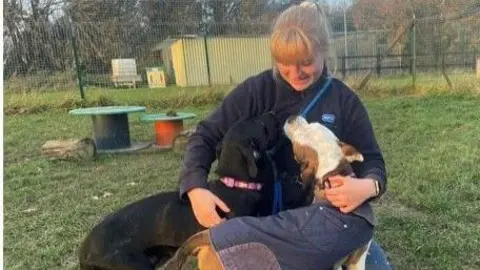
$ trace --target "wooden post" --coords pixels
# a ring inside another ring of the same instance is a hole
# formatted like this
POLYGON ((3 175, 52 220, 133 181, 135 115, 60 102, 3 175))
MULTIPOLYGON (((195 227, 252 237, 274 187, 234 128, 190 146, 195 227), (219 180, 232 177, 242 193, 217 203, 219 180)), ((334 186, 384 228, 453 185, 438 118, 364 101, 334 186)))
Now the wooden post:
MULTIPOLYGON (((396 45, 400 40, 414 24, 416 20, 411 20, 408 24, 404 26, 404 28, 395 38, 389 45, 388 48, 383 55, 380 56, 380 60, 381 60, 390 52, 394 45, 396 45)), ((376 68, 372 68, 363 78, 360 84, 357 88, 359 90, 363 89, 369 80, 373 73, 375 69, 376 68)))
POLYGON ((89 138, 85 138, 81 139, 59 140, 49 140, 42 146, 41 151, 43 155, 51 159, 70 160, 87 160, 94 159, 97 153, 95 144, 93 140, 89 138))
POLYGON ((376 69, 377 77, 380 77, 381 73, 381 57, 379 53, 377 51, 376 60, 376 69))
POLYGON ((442 66, 441 70, 442 74, 444 77, 450 89, 452 89, 452 85, 451 81, 448 76, 446 72, 445 65, 445 53, 442 48, 442 66))

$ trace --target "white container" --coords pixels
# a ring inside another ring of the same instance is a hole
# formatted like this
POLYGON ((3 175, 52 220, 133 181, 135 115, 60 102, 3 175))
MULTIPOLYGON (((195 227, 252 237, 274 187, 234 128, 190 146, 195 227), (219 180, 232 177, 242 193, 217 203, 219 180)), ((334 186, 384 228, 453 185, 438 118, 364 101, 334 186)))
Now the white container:
POLYGON ((111 59, 112 69, 112 80, 115 86, 122 85, 128 85, 136 87, 136 82, 141 80, 141 76, 137 74, 136 59, 111 59))

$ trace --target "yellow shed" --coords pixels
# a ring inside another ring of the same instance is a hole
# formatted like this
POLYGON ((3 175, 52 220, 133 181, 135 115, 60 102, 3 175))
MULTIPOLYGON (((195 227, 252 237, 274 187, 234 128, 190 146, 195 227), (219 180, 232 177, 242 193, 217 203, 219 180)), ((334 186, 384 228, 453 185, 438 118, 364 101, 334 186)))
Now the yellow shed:
POLYGON ((169 50, 171 57, 171 63, 176 85, 181 86, 195 86, 237 84, 252 75, 271 67, 271 59, 268 47, 268 37, 182 37, 176 39, 163 48, 169 50))

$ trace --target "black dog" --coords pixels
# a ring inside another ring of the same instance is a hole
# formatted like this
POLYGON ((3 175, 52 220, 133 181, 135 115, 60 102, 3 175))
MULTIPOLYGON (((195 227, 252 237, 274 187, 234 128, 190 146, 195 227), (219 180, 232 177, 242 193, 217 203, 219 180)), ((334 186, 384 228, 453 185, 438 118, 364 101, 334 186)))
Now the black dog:
MULTIPOLYGON (((92 230, 82 243, 79 254, 80 269, 153 269, 164 262, 173 255, 177 248, 192 235, 204 229, 196 220, 189 202, 180 199, 177 191, 160 193, 135 202, 109 215, 96 226, 92 230)), ((265 150, 276 141, 278 132, 278 125, 273 114, 268 113, 259 117, 237 123, 227 132, 217 153, 219 159, 217 173, 222 179, 208 182, 208 188, 228 205, 231 210, 231 216, 242 216, 255 214, 262 195, 260 190, 242 187, 249 183, 253 187, 260 187, 267 181, 272 181, 273 175, 270 165, 265 155, 265 150), (240 186, 235 184, 230 185, 235 178, 243 181, 240 186)), ((222 217, 226 214, 218 212, 222 217)))

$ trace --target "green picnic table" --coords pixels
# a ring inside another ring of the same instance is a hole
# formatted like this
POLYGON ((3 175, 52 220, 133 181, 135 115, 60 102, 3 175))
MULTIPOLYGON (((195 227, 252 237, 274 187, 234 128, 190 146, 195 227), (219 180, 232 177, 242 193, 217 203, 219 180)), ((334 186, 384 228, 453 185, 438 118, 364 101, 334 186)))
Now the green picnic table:
POLYGON ((142 106, 105 106, 103 107, 94 107, 74 109, 68 112, 73 115, 87 115, 91 116, 93 124, 93 131, 95 144, 99 153, 108 153, 129 152, 139 150, 150 146, 150 143, 139 143, 131 144, 128 119, 128 113, 143 112, 147 109, 142 106))

